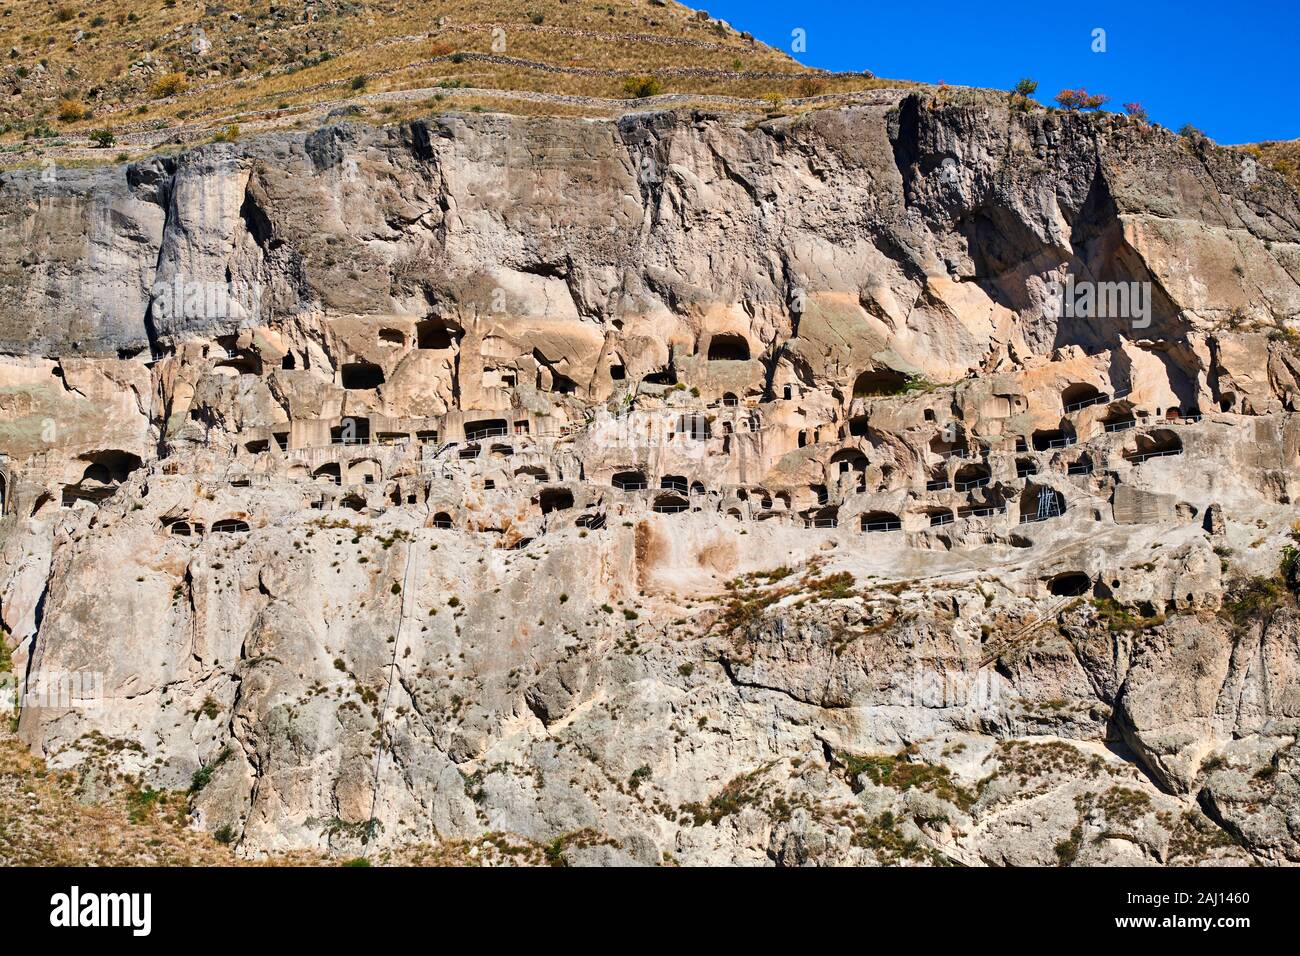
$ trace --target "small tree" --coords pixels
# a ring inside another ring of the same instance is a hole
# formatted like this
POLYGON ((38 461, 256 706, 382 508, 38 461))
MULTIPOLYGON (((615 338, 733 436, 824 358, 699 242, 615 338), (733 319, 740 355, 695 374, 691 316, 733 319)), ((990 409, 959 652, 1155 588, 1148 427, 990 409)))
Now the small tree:
POLYGON ((1018 81, 1008 97, 1012 109, 1023 111, 1028 111, 1032 95, 1037 91, 1038 83, 1031 78, 1023 78, 1018 81))
POLYGON ((99 129, 92 131, 89 135, 89 139, 95 148, 108 148, 115 144, 115 136, 109 129, 99 129))
POLYGON ((795 91, 797 96, 802 97, 808 97, 819 95, 825 91, 825 85, 822 80, 810 77, 802 77, 795 83, 795 91))
POLYGON ((1149 123, 1149 116, 1147 110, 1138 102, 1134 101, 1123 104, 1123 108, 1125 112, 1129 117, 1142 123, 1149 123))
POLYGON ((1098 109, 1110 100, 1107 96, 1096 94, 1089 94, 1085 88, 1080 88, 1076 90, 1065 89, 1056 95, 1056 101, 1063 109, 1072 110, 1093 110, 1098 109))
POLYGON ((1026 77, 1019 80, 1015 86, 1013 91, 1016 95, 1027 99, 1033 96, 1038 87, 1038 82, 1031 78, 1026 77))

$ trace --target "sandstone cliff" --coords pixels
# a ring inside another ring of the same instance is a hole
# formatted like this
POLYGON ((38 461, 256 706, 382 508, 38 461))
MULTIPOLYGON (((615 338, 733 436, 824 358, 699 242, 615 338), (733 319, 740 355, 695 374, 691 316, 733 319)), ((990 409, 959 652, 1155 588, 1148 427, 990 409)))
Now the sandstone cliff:
POLYGON ((345 123, 107 168, 0 176, 0 445, 4 458, 0 610, 19 675, 93 674, 96 705, 48 700, 23 708, 19 733, 54 765, 133 774, 192 794, 195 825, 233 834, 242 853, 478 845, 486 834, 555 848, 573 862, 981 863, 1294 862, 1300 619, 1287 590, 1300 439, 1294 321, 1300 314, 1300 198, 1274 173, 1243 177, 1239 155, 1119 117, 1011 110, 993 97, 879 90, 846 107, 780 118, 656 111, 604 122, 455 113, 383 128, 345 123), (1146 311, 1070 316, 1056 306, 1065 281, 1145 289, 1146 311))

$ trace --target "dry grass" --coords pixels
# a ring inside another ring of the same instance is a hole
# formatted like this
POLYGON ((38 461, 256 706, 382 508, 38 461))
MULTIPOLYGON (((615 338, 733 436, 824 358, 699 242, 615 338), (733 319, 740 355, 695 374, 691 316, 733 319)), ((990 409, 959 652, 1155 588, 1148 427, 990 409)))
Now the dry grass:
POLYGON ((1247 148, 1263 163, 1283 175, 1294 188, 1300 191, 1300 139, 1289 141, 1271 141, 1258 143, 1247 148))
POLYGON ((665 92, 757 97, 769 93, 787 97, 871 87, 866 78, 799 79, 807 71, 789 56, 736 31, 698 19, 693 11, 669 0, 443 0, 439 3, 321 1, 310 21, 301 7, 251 0, 204 6, 171 0, 107 0, 95 4, 46 0, 0 0, 0 50, 11 51, 0 64, 9 97, 0 108, 0 147, 12 152, 24 146, 82 144, 91 130, 109 128, 119 135, 201 122, 215 129, 256 111, 301 108, 387 90, 421 89, 442 85, 619 98, 625 76, 683 69, 790 73, 790 79, 746 79, 667 75, 661 78, 665 92), (464 53, 497 54, 568 69, 617 71, 616 76, 553 72, 520 64, 495 64, 457 56, 464 53))
MULTIPOLYGON (((297 852, 253 864, 236 856, 232 848, 187 825, 187 795, 183 792, 157 792, 120 779, 110 795, 93 804, 78 794, 78 773, 49 771, 42 760, 32 756, 12 732, 9 716, 0 714, 0 866, 340 866, 355 862, 308 852, 297 852)), ((372 854, 373 865, 458 866, 509 865, 563 865, 565 851, 613 841, 590 831, 577 831, 544 845, 514 835, 490 833, 473 840, 452 840, 436 845, 414 845, 372 854)))
POLYGON ((0 726, 0 866, 229 865, 239 864, 231 849, 208 836, 185 827, 185 794, 155 793, 123 783, 102 805, 78 802, 74 774, 48 771, 42 761, 30 755, 11 732, 7 716, 0 726))

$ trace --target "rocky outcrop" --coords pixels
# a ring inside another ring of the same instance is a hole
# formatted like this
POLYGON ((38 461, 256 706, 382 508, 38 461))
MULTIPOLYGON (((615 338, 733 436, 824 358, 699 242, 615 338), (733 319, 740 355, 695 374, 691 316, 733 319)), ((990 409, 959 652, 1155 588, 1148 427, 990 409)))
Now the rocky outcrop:
POLYGON ((465 114, 382 128, 343 124, 99 170, 4 174, 0 218, 11 242, 0 254, 0 432, 4 461, 0 610, 21 676, 92 675, 83 698, 28 698, 19 730, 55 767, 110 768, 192 794, 195 825, 234 835, 242 853, 470 845, 490 832, 561 848, 571 862, 849 864, 1294 862, 1295 614, 1286 585, 1300 443, 1292 324, 1300 309, 1300 203, 1275 175, 1240 178, 1234 156, 1122 118, 1014 110, 980 95, 885 92, 874 103, 777 119, 654 112, 607 122, 465 114), (1121 309, 1062 308, 1061 287, 1116 292, 1133 293, 1121 309))

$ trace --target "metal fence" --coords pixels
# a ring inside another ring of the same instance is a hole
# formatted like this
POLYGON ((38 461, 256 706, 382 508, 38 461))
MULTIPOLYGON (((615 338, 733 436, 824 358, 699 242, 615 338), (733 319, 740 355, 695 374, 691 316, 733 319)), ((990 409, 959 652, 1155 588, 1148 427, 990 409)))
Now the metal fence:
POLYGON ((1182 448, 1156 451, 1130 456, 1125 456, 1125 459, 1131 463, 1140 463, 1148 459, 1180 455, 1182 452, 1182 448))
POLYGON ((1063 406, 1066 413, 1080 410, 1095 405, 1104 404, 1112 400, 1108 395, 1104 393, 1063 406))

